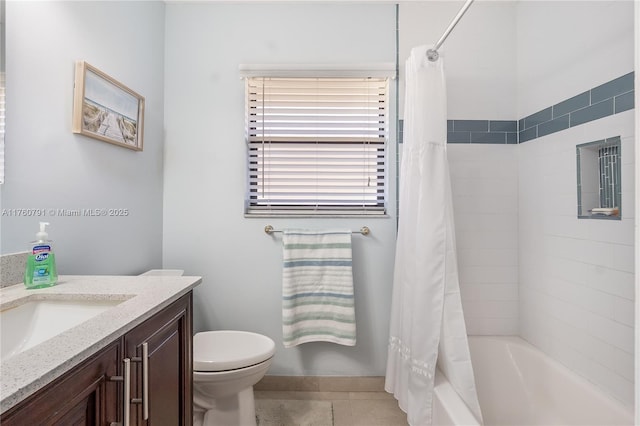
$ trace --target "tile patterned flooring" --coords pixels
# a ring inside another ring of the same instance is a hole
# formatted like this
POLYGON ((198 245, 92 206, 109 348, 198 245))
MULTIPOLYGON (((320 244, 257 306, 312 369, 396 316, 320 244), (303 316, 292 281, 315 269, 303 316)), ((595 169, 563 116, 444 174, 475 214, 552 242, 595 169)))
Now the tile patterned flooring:
POLYGON ((315 377, 291 378, 287 382, 267 376, 263 381, 257 385, 254 391, 257 407, 261 400, 281 401, 286 410, 287 401, 330 401, 332 406, 333 422, 327 425, 312 421, 306 415, 304 423, 290 420, 290 424, 281 423, 279 426, 407 426, 406 414, 398 407, 398 403, 393 396, 383 390, 383 382, 381 378, 319 378, 315 377))
POLYGON ((323 425, 315 422, 301 423, 282 424, 279 426, 306 426, 312 424, 316 426, 407 426, 406 414, 399 409, 397 402, 392 395, 385 392, 320 392, 298 391, 255 391, 256 405, 262 400, 266 399, 284 401, 286 406, 286 401, 295 400, 317 400, 332 402, 333 418, 333 424, 323 425))

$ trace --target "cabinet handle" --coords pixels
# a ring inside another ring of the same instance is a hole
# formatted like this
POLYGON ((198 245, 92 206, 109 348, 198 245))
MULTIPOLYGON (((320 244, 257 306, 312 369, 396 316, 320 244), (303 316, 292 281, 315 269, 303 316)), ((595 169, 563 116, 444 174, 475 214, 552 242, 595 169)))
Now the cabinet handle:
POLYGON ((130 365, 130 359, 126 357, 123 361, 124 365, 124 386, 123 409, 123 426, 129 426, 130 422, 130 372, 131 374, 130 365))
POLYGON ((143 420, 148 420, 149 416, 149 365, 148 342, 144 342, 141 346, 142 346, 142 356, 138 357, 138 356, 131 358, 131 362, 142 362, 142 398, 134 398, 130 401, 135 404, 139 404, 142 403, 143 415, 143 420))
POLYGON ((132 361, 128 358, 123 359, 124 367, 124 371, 122 376, 113 376, 109 377, 109 381, 123 382, 123 422, 111 422, 109 426, 129 426, 130 424, 130 361, 132 361))
POLYGON ((144 342, 142 345, 142 358, 143 380, 143 388, 142 392, 143 399, 142 403, 143 407, 143 419, 146 420, 149 418, 149 363, 148 346, 148 342, 144 342))

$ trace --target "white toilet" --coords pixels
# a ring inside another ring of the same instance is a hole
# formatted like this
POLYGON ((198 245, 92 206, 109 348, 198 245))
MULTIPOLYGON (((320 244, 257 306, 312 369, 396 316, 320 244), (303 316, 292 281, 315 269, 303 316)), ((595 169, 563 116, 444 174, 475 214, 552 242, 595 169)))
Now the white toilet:
MULTIPOLYGON (((256 426, 253 386, 266 374, 275 351, 275 343, 269 337, 255 333, 240 331, 223 330, 196 333, 193 340, 193 426, 256 426)), ((145 276, 182 276, 183 270, 154 269, 141 274, 145 276)))
POLYGON ((256 426, 253 386, 266 374, 275 351, 275 343, 269 337, 254 333, 242 331, 223 330, 196 333, 193 342, 193 392, 194 426, 256 426))

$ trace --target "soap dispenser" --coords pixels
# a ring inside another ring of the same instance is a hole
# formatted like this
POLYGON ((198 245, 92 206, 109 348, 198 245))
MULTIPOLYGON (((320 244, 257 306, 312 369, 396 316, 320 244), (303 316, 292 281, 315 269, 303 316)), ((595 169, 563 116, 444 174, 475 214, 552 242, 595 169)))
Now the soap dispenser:
POLYGON ((50 223, 46 222, 40 222, 40 231, 36 233, 36 240, 29 243, 29 252, 25 269, 24 284, 28 289, 48 287, 55 285, 58 278, 52 241, 48 239, 48 235, 45 228, 50 223))

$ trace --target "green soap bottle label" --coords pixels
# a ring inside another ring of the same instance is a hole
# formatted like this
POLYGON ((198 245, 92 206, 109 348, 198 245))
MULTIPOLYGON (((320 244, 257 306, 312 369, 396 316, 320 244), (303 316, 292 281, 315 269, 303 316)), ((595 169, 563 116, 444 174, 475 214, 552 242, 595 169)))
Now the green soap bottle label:
POLYGON ((54 255, 51 251, 51 246, 47 244, 40 244, 33 247, 28 263, 31 263, 28 266, 26 280, 25 284, 29 287, 34 287, 47 286, 55 284, 57 280, 57 273, 55 269, 55 259, 54 255))

